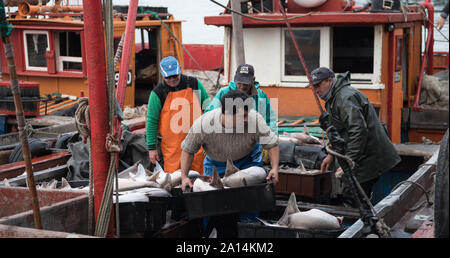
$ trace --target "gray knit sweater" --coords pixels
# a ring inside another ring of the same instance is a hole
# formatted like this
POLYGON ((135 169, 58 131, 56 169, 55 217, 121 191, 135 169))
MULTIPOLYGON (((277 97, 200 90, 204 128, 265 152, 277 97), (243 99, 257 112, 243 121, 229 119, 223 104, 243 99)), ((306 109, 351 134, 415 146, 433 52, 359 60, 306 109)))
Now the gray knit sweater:
POLYGON ((239 127, 235 129, 231 128, 224 128, 221 119, 221 109, 218 108, 204 114, 194 122, 189 132, 181 145, 182 150, 191 154, 196 153, 202 146, 209 157, 214 160, 225 162, 229 157, 233 160, 240 159, 249 154, 253 149, 255 144, 259 142, 264 149, 269 149, 278 145, 278 138, 270 129, 261 115, 254 110, 248 111, 248 127, 239 127))

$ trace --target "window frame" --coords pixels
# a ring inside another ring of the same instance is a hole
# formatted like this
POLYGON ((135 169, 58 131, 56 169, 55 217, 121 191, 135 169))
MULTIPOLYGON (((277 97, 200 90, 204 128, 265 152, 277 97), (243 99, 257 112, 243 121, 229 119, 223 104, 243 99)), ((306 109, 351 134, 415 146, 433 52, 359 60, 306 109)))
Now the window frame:
MULTIPOLYGON (((383 88, 383 86, 380 86, 381 82, 381 64, 382 60, 383 30, 382 25, 375 25, 374 28, 374 39, 373 37, 374 42, 373 63, 373 69, 372 73, 351 73, 351 81, 352 85, 356 86, 361 85, 372 85, 379 88, 379 87, 383 88)), ((330 42, 331 48, 333 45, 333 37, 331 37, 330 42)), ((333 59, 332 55, 330 55, 331 63, 333 59)), ((329 67, 333 67, 333 63, 332 65, 329 67)), ((341 73, 337 73, 337 75, 341 73)))
MULTIPOLYGON (((301 28, 293 28, 292 31, 309 30, 320 30, 320 47, 319 66, 324 66, 329 67, 331 62, 330 58, 331 58, 331 38, 330 27, 305 27, 301 28)), ((309 83, 308 79, 306 75, 285 75, 285 43, 286 38, 285 35, 288 30, 287 28, 282 28, 281 31, 281 79, 280 77, 281 83, 309 83)), ((301 46, 299 46, 299 47, 301 51, 301 46)))
POLYGON ((54 33, 54 40, 56 68, 57 73, 59 73, 63 72, 82 74, 84 70, 83 63, 83 50, 82 37, 82 33, 81 31, 71 30, 55 30, 54 33), (80 41, 81 57, 67 56, 61 56, 59 42, 60 44, 59 33, 61 33, 62 32, 68 33, 71 32, 75 33, 79 32, 80 34, 80 41), (64 70, 64 62, 73 62, 80 63, 82 67, 80 70, 64 70))
POLYGON ((46 35, 47 37, 47 47, 46 51, 47 51, 51 50, 50 39, 51 34, 47 31, 43 30, 23 30, 23 38, 24 50, 25 66, 25 70, 28 71, 42 71, 47 72, 48 70, 48 64, 44 67, 30 66, 29 63, 28 51, 27 38, 27 34, 37 34, 46 35))

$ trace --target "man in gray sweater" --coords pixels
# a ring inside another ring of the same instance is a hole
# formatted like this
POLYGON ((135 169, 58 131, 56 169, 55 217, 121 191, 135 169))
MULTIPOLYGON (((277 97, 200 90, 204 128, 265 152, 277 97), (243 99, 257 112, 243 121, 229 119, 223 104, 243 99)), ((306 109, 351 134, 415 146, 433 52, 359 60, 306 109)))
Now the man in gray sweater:
POLYGON ((220 175, 224 173, 227 159, 231 158, 235 166, 242 170, 252 166, 262 166, 261 152, 255 153, 254 147, 258 141, 263 148, 268 150, 270 158, 271 170, 266 179, 273 179, 274 183, 278 183, 278 166, 279 156, 278 137, 272 132, 262 116, 251 108, 253 99, 238 90, 234 90, 229 92, 222 97, 221 103, 221 107, 206 113, 196 120, 192 126, 181 146, 182 150, 181 159, 182 189, 184 190, 186 186, 192 187, 192 183, 187 176, 194 155, 202 146, 209 158, 212 165, 210 168, 204 168, 204 175, 212 175, 212 166, 216 167, 220 175))

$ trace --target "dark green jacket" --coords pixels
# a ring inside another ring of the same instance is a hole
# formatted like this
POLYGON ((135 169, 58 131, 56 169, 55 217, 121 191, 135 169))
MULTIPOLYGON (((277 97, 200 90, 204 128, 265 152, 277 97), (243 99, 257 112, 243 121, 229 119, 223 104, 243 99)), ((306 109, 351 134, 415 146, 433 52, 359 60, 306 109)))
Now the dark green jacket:
POLYGON ((359 182, 362 183, 378 177, 383 173, 392 168, 401 160, 380 122, 374 108, 365 95, 356 89, 350 86, 350 73, 346 72, 345 74, 337 76, 337 80, 335 84, 331 89, 331 94, 330 98, 326 103, 326 108, 330 116, 330 121, 344 139, 346 143, 346 151, 345 155, 352 159, 356 164, 353 172, 359 182))

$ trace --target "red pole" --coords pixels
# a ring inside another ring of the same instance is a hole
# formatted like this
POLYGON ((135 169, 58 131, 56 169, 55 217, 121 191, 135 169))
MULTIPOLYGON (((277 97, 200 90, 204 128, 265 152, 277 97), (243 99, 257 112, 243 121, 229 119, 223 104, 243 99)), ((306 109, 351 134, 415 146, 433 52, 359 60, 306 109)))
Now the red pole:
POLYGON ((134 36, 136 19, 138 3, 138 0, 131 0, 129 4, 126 28, 124 33, 125 33, 124 43, 122 55, 120 67, 118 84, 117 88, 116 97, 122 109, 124 101, 125 94, 127 77, 131 55, 132 45, 134 41, 134 36))
MULTIPOLYGON (((131 0, 129 4, 128 11, 127 22, 125 32, 124 43, 120 67, 118 84, 116 93, 116 97, 121 109, 123 109, 126 87, 126 83, 131 55, 132 45, 134 41, 134 37, 136 18, 137 14, 138 0, 131 0)), ((120 122, 116 117, 115 122, 115 138, 120 140, 122 132, 122 127, 120 126, 120 122)), ((117 161, 118 163, 118 156, 117 161)))
MULTIPOLYGON (((84 12, 84 27, 85 39, 88 81, 88 91, 90 107, 91 134, 92 156, 92 163, 94 187, 94 198, 95 220, 97 222, 100 208, 109 168, 110 156, 105 147, 106 137, 109 131, 108 114, 108 109, 106 75, 106 68, 104 32, 102 16, 102 6, 100 0, 83 0, 84 12)), ((110 226, 108 230, 108 236, 113 235, 113 219, 111 214, 110 226)))

